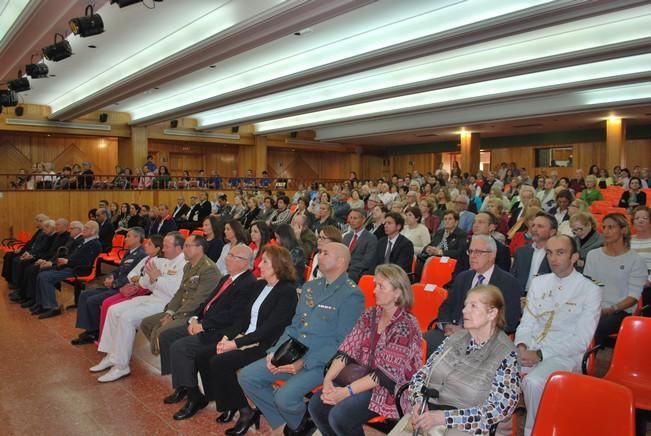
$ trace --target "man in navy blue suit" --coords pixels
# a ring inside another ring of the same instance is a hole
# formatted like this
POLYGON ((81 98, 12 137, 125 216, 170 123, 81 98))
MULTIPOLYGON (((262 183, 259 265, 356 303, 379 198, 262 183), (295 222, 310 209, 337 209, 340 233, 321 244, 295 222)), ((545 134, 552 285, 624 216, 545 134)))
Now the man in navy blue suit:
POLYGON ((519 282, 524 295, 526 295, 533 277, 551 272, 546 256, 545 248, 548 239, 555 235, 558 227, 558 223, 554 216, 544 212, 539 212, 534 219, 532 227, 529 231, 532 238, 532 244, 520 247, 516 250, 512 267, 511 272, 519 282))

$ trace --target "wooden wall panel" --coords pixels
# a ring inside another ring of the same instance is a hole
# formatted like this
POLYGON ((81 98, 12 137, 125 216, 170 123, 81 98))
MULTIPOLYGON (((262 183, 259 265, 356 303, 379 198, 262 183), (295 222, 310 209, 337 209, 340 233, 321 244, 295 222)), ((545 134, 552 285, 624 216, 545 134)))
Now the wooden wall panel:
POLYGON ((13 173, 22 168, 29 170, 32 164, 40 162, 53 162, 56 170, 60 170, 63 166, 86 161, 91 162, 94 172, 98 174, 114 174, 114 168, 117 164, 117 139, 112 137, 93 137, 66 135, 50 135, 19 133, 8 133, 0 132, 0 172, 13 173))
POLYGON ((251 146, 243 145, 239 146, 238 155, 237 168, 239 176, 244 176, 247 174, 247 170, 251 169, 255 175, 256 169, 256 146, 251 146))
MULTIPOLYGON (((651 139, 644 139, 640 140, 629 140, 626 144, 626 166, 630 169, 637 165, 651 169, 651 139)), ((608 172, 612 172, 611 168, 608 172)))
POLYGON ((391 174, 395 173, 401 176, 412 173, 415 170, 422 174, 426 174, 428 172, 434 172, 435 168, 434 166, 435 156, 435 152, 427 152, 429 153, 406 154, 393 156, 393 164, 391 174))
POLYGON ((390 159, 386 156, 363 154, 360 161, 361 171, 358 175, 358 179, 371 179, 376 180, 382 177, 386 178, 390 176, 390 159))
POLYGON ((268 171, 271 177, 279 177, 305 179, 348 179, 351 169, 351 161, 349 153, 339 153, 295 151, 271 150, 268 151, 268 171))

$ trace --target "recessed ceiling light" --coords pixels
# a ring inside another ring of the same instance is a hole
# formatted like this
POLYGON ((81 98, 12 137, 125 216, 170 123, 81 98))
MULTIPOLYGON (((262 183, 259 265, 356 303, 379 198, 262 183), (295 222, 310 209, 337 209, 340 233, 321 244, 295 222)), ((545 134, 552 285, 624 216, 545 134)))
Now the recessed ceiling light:
POLYGON ((208 67, 211 68, 213 69, 216 68, 216 65, 212 65, 208 67))
POLYGON ((88 45, 88 48, 92 48, 93 49, 98 47, 95 45, 88 45))

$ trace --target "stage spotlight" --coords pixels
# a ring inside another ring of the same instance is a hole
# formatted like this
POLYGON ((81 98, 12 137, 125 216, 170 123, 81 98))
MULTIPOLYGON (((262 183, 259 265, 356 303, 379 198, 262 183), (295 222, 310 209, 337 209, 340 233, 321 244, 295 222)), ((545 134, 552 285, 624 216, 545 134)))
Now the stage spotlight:
POLYGON ((71 19, 69 22, 69 26, 71 30, 75 35, 79 35, 81 37, 87 37, 103 33, 104 31, 104 26, 102 18, 99 14, 95 14, 92 5, 88 5, 85 10, 85 16, 71 19))
POLYGON ((16 93, 30 90, 30 83, 28 79, 24 77, 19 77, 19 78, 12 80, 8 82, 8 86, 9 90, 16 92, 16 93))
POLYGON ((72 49, 69 43, 62 34, 56 33, 54 37, 54 44, 43 48, 42 51, 45 58, 54 62, 58 62, 71 56, 72 54, 72 49), (56 38, 60 38, 59 42, 56 38))
POLYGON ((18 105, 18 99, 17 95, 14 91, 10 90, 0 90, 0 106, 9 107, 18 105))
POLYGON ((36 64, 32 63, 25 66, 27 75, 34 79, 46 78, 48 76, 49 70, 48 66, 44 63, 40 63, 36 64))
POLYGON ((111 4, 119 4, 117 5, 121 8, 132 5, 138 3, 139 3, 143 0, 111 0, 110 3, 111 4))

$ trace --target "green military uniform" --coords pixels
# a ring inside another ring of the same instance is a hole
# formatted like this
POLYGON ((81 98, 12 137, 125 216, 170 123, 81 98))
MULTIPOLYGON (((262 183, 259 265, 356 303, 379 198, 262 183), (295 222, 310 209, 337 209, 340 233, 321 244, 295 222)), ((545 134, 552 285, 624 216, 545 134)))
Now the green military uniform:
POLYGON ((208 297, 221 278, 221 274, 212 260, 205 255, 193 266, 188 262, 184 267, 182 280, 179 289, 171 300, 166 306, 164 312, 144 318, 141 324, 141 329, 144 335, 150 340, 151 350, 154 355, 159 355, 159 335, 164 330, 186 324, 188 320, 196 310, 208 297), (162 327, 160 321, 167 313, 174 318, 162 327))

